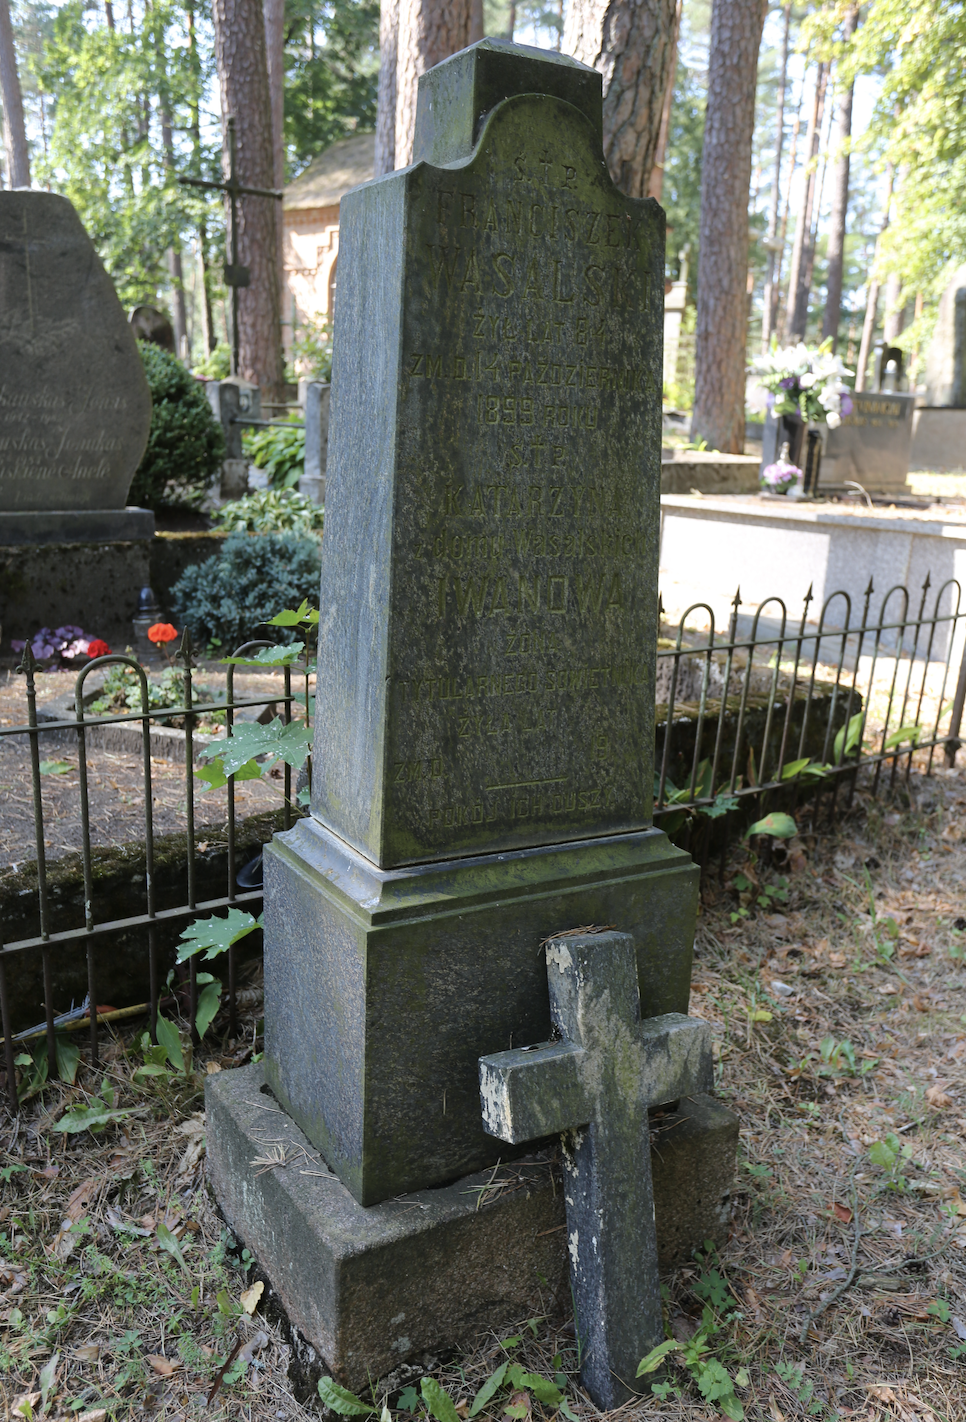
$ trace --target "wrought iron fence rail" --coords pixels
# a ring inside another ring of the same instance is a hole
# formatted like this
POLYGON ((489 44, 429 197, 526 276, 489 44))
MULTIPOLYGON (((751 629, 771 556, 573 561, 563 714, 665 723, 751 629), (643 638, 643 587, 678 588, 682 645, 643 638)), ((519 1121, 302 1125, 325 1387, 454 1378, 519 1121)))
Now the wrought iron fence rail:
POLYGON ((39 950, 89 941, 98 937, 121 931, 172 923, 201 914, 207 914, 224 908, 254 906, 262 901, 262 890, 244 890, 231 897, 224 896, 198 901, 194 906, 182 905, 158 910, 153 914, 142 914, 96 923, 91 928, 81 927, 51 932, 47 937, 36 936, 6 943, 0 947, 0 957, 9 957, 17 953, 33 949, 39 950))
POLYGON ((272 693, 258 699, 215 702, 196 702, 190 707, 169 707, 140 711, 103 715, 85 710, 82 715, 55 721, 45 719, 33 725, 26 723, 10 727, 0 727, 0 738, 16 735, 27 736, 40 736, 56 731, 69 730, 76 731, 92 729, 114 724, 162 721, 191 715, 195 723, 217 713, 263 706, 299 703, 300 699, 298 693, 280 694, 272 693))
MULTIPOLYGON (((953 650, 963 623, 959 582, 943 583, 927 616, 928 577, 912 614, 908 589, 896 584, 881 602, 878 622, 869 617, 872 583, 865 592, 859 625, 852 625, 852 601, 845 593, 833 593, 822 604, 818 625, 807 623, 811 589, 793 626, 784 600, 769 598, 754 611, 750 633, 738 632, 740 593, 734 599, 727 632, 717 632, 710 604, 695 604, 681 617, 673 647, 657 647, 658 666, 671 662, 667 699, 659 707, 653 819, 673 832, 672 816, 686 821, 692 850, 705 866, 715 824, 723 855, 735 822, 746 823, 746 807, 786 792, 796 796, 807 777, 817 795, 828 795, 831 816, 843 778, 852 796, 860 770, 869 773, 876 793, 885 764, 909 771, 914 751, 929 751, 928 772, 936 749, 945 746, 947 765, 955 756, 966 697, 966 656, 960 666, 951 710, 945 703, 953 650), (845 600, 845 627, 825 627, 826 615, 837 599, 845 600), (760 630, 762 617, 768 607, 780 609, 780 626, 760 630), (933 659, 937 628, 948 625, 944 656, 933 659), (688 619, 706 615, 709 630, 687 634, 688 619), (875 735, 871 734, 870 709, 877 697, 875 735), (908 741, 889 744, 901 727, 908 741), (820 660, 823 642, 834 656, 820 660), (903 615, 892 621, 895 598, 903 615), (950 612, 939 612, 948 594, 950 612), (788 766, 805 762, 789 776, 788 766)), ((48 1061, 57 1059, 53 968, 55 956, 82 949, 86 958, 91 1062, 96 1064, 103 947, 113 934, 145 934, 149 1024, 153 1033, 161 998, 159 934, 193 918, 236 908, 255 909, 263 897, 260 888, 238 886, 235 780, 228 776, 224 841, 226 893, 199 897, 193 754, 199 721, 219 715, 218 733, 232 734, 238 712, 274 706, 287 724, 303 709, 302 694, 293 690, 292 673, 308 675, 298 664, 283 667, 282 686, 258 696, 234 697, 235 664, 228 665, 225 699, 203 703, 193 699, 191 645, 184 644, 176 659, 182 676, 183 705, 149 708, 147 676, 133 659, 114 655, 90 663, 76 679, 74 716, 39 722, 33 660, 25 651, 27 723, 0 729, 0 737, 25 737, 29 746, 36 860, 35 912, 40 932, 0 945, 0 1020, 9 1099, 17 1107, 8 969, 38 956, 42 970, 48 1061), (141 725, 137 745, 144 796, 143 912, 97 921, 95 914, 95 859, 91 836, 88 761, 94 731, 125 724, 141 725), (77 744, 83 878, 82 921, 66 928, 55 927, 47 861, 40 753, 41 736, 75 732, 77 744), (150 729, 184 718, 185 857, 182 902, 157 907, 152 764, 165 758, 150 729), (114 662, 134 668, 141 685, 141 709, 100 715, 84 707, 83 686, 89 672, 114 662)), ((236 952, 234 945, 227 952, 229 1029, 237 1031, 236 952)), ((292 767, 284 763, 281 800, 283 827, 293 823, 292 767)), ((187 959, 188 1018, 195 1022, 198 1000, 196 958, 187 959)), ((272 644, 259 640, 239 647, 236 658, 272 644)))
POLYGON ((892 781, 902 759, 908 775, 914 750, 929 750, 929 771, 936 747, 945 746, 947 761, 955 754, 966 691, 966 657, 961 668, 948 729, 940 732, 954 642, 964 616, 959 582, 947 579, 936 592, 931 616, 925 611, 931 579, 926 575, 916 614, 910 615, 910 593, 902 584, 891 587, 881 601, 878 621, 869 620, 872 580, 865 591, 860 624, 852 626, 852 599, 845 593, 834 592, 824 601, 817 627, 806 624, 813 591, 806 593, 799 626, 789 626, 788 608, 781 598, 766 599, 755 611, 750 635, 738 636, 739 591, 734 598, 728 633, 716 634, 714 611, 708 603, 695 603, 681 615, 674 646, 658 647, 657 660, 672 663, 667 699, 659 704, 664 737, 655 780, 655 820, 709 811, 723 793, 731 802, 802 786, 798 775, 811 763, 815 788, 832 788, 833 803, 842 776, 850 777, 850 797, 860 768, 873 770, 873 792, 877 791, 883 763, 892 762, 892 781), (938 626, 949 625, 935 719, 930 730, 922 722, 938 626), (701 682, 696 694, 680 694, 682 665, 698 657, 701 682), (867 746, 871 700, 886 692, 885 718, 867 746), (773 604, 782 611, 779 631, 757 636, 761 614, 773 604), (688 620, 701 613, 709 624, 703 640, 684 644, 688 620), (809 739, 810 720, 821 701, 825 722, 820 752, 809 739), (837 599, 845 600, 846 626, 825 628, 826 613, 837 599), (684 790, 671 780, 676 735, 678 762, 687 765, 684 790), (890 605, 898 597, 903 610, 900 621, 886 621, 890 605), (730 756, 725 745, 725 722, 736 717, 730 756), (819 661, 822 641, 837 649, 837 659, 819 661), (899 632, 895 646, 883 645, 884 633, 899 632), (806 762, 792 777, 785 774, 788 763, 806 762), (764 725, 751 731, 750 716, 761 714, 764 725), (855 650, 854 668, 845 667, 850 643, 855 650), (749 756, 749 784, 743 784, 744 755, 749 756), (713 671, 722 680, 716 696, 711 685, 713 671), (680 743, 693 726, 693 748, 680 743), (776 648, 766 663, 754 655, 776 648), (886 676, 877 683, 876 672, 885 662, 886 676), (770 775, 764 774, 769 756, 776 764, 770 775), (748 653, 743 665, 734 659, 737 652, 748 653), (718 783, 723 764, 730 762, 729 771, 718 783), (869 662, 867 670, 861 665, 864 648, 869 662), (939 611, 948 594, 949 612, 939 611), (889 734, 897 704, 898 721, 889 734))

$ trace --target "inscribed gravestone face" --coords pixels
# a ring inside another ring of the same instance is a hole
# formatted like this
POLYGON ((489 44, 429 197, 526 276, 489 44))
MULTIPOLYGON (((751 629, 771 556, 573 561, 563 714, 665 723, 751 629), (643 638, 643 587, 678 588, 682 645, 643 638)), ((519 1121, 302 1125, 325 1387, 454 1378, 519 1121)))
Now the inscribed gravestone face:
POLYGON ((46 192, 0 192, 0 512, 121 510, 146 443, 151 415, 150 393, 132 333, 112 283, 74 209, 66 199, 46 192))
POLYGON ((374 861, 383 866, 641 828, 649 822, 651 788, 642 750, 653 733, 653 655, 645 629, 654 622, 663 258, 663 215, 655 204, 630 201, 614 188, 601 155, 598 118, 561 99, 526 92, 507 99, 489 116, 475 152, 453 168, 416 164, 389 194, 376 182, 347 195, 340 209, 343 240, 370 259, 340 266, 326 542, 323 577, 320 713, 313 812, 374 861), (362 355, 347 331, 394 329, 400 340, 365 378, 370 399, 346 409, 362 355), (347 440, 348 426, 381 401, 393 402, 396 417, 378 448, 366 434, 347 440), (366 505, 348 509, 338 486, 363 478, 369 491, 366 505), (376 638, 371 605, 385 598, 389 622, 376 638))
POLYGON ((363 1205, 476 1169, 506 1152, 482 1131, 477 1092, 477 1057, 548 1036, 549 1003, 537 945, 552 932, 581 923, 614 923, 633 936, 648 1014, 687 1009, 696 876, 691 860, 650 826, 659 501, 663 214, 655 203, 628 200, 612 186, 601 151, 601 76, 565 57, 484 40, 421 79, 415 164, 343 197, 320 621, 312 815, 266 850, 266 1075, 276 1096, 363 1205))

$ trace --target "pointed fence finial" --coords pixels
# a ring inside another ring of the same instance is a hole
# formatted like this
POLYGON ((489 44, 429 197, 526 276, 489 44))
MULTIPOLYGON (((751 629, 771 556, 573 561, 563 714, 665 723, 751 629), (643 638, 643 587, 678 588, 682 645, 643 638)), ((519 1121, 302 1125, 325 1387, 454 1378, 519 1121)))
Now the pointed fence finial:
POLYGON ((732 603, 733 608, 737 609, 740 605, 741 602, 740 585, 739 585, 732 603))
POLYGON ((189 628, 186 626, 183 632, 180 646, 178 651, 175 655, 175 661, 179 662, 186 670, 197 667, 197 663, 193 655, 193 646, 189 628))
POLYGON ((804 598, 804 604, 806 609, 814 597, 813 583, 810 582, 810 584, 804 598))
POLYGON ((874 590, 873 578, 870 574, 869 582, 865 594, 866 598, 870 598, 874 590))

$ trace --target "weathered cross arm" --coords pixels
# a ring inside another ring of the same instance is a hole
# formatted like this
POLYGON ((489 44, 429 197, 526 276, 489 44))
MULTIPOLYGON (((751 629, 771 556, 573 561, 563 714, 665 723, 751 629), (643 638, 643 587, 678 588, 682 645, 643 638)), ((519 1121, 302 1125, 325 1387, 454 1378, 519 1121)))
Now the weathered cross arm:
POLYGON ((651 1175, 648 1109, 712 1089, 713 1077, 710 1028, 703 1022, 677 1013, 641 1020, 635 945, 630 935, 611 933, 565 936, 549 941, 546 950, 552 1020, 561 1040, 480 1058, 481 1103, 485 1130, 501 1139, 517 1144, 560 1132, 563 1137, 570 1269, 582 1348, 582 1382, 599 1408, 614 1408, 635 1395, 637 1363, 663 1338, 651 1175))

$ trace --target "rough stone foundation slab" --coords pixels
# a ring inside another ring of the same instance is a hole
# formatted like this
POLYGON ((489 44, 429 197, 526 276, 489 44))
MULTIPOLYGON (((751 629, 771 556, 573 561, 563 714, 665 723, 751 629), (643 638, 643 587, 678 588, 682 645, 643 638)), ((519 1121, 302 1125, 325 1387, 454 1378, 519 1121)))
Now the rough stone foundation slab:
MULTIPOLYGON (((546 1153, 515 1161, 496 1173, 504 1188, 479 1195, 493 1178, 492 1169, 464 1177, 442 1188, 413 1192, 368 1208, 358 1204, 264 1087, 264 1072, 260 1064, 210 1076, 206 1083, 209 1174, 230 1228, 260 1262, 292 1324, 321 1355, 337 1380, 354 1389, 425 1352, 460 1346, 480 1329, 516 1322, 529 1313, 543 1313, 568 1296, 564 1198, 546 1153), (274 1169, 253 1163, 281 1144, 290 1163, 274 1169)), ((652 1165, 660 1265, 667 1269, 709 1238, 720 1246, 727 1238, 738 1124, 731 1112, 711 1098, 700 1095, 660 1118, 652 1165)))

